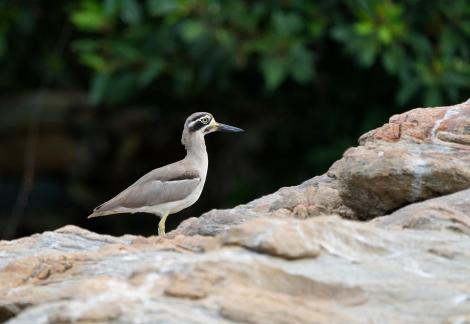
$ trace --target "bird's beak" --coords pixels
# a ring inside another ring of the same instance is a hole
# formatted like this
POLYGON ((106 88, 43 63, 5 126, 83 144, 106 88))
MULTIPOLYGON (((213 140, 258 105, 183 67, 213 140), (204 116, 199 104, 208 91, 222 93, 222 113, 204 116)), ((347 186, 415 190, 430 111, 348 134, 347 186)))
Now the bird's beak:
POLYGON ((220 123, 216 123, 216 131, 227 132, 244 132, 244 130, 240 128, 224 124, 220 123))
POLYGON ((220 123, 217 122, 213 119, 210 124, 210 126, 206 132, 207 133, 216 132, 214 131, 229 132, 241 132, 245 131, 243 129, 228 125, 220 123))

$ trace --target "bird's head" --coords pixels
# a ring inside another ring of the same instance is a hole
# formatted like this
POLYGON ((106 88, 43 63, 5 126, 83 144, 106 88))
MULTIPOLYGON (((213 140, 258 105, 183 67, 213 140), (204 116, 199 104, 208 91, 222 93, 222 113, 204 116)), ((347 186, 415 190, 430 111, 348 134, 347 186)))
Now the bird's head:
POLYGON ((225 132, 243 132, 244 130, 236 127, 216 122, 214 118, 210 113, 204 112, 197 112, 188 117, 185 123, 185 129, 189 134, 194 135, 198 134, 203 135, 218 131, 225 132))

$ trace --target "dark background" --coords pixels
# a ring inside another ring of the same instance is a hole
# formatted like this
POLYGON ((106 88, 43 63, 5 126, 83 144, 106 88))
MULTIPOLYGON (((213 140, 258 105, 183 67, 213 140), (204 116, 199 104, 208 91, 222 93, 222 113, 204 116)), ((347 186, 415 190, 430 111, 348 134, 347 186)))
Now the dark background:
POLYGON ((117 235, 132 233, 147 235, 156 233, 158 219, 150 214, 118 215, 90 220, 85 219, 95 206, 112 197, 149 170, 183 158, 184 150, 180 143, 182 126, 187 116, 195 111, 209 111, 218 121, 247 129, 243 134, 211 134, 206 139, 210 162, 207 182, 200 200, 190 208, 169 218, 167 228, 174 228, 182 220, 214 208, 228 208, 274 191, 280 187, 294 185, 325 172, 347 147, 355 145, 359 135, 386 122, 391 115, 418 106, 445 105, 461 102, 470 96, 470 6, 467 0, 441 1, 345 1, 327 0, 311 1, 138 0, 27 1, 2 0, 0 7, 0 238, 11 238, 74 224, 99 232, 117 235))

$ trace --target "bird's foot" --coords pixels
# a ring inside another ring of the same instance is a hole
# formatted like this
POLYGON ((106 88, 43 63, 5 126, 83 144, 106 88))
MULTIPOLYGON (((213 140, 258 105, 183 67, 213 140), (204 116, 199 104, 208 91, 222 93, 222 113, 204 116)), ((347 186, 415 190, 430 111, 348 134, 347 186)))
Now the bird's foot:
POLYGON ((165 225, 166 219, 168 216, 168 214, 164 214, 159 223, 158 230, 158 234, 160 237, 164 237, 165 235, 165 225))
POLYGON ((163 237, 166 235, 165 230, 165 226, 163 225, 164 226, 159 225, 158 230, 158 236, 163 237))

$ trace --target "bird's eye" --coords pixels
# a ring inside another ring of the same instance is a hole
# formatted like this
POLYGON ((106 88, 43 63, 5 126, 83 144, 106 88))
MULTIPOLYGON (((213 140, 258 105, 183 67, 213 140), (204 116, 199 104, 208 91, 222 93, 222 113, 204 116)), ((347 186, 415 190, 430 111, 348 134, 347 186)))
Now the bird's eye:
POLYGON ((208 124, 210 120, 210 118, 208 117, 203 117, 199 120, 204 124, 208 124))

